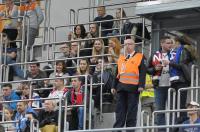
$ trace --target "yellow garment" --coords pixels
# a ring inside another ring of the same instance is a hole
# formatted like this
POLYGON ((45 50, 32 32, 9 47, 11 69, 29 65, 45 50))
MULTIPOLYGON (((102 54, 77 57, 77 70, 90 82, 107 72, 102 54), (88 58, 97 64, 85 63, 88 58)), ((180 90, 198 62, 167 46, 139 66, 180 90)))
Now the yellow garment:
POLYGON ((41 132, 58 132, 58 126, 54 125, 45 125, 44 127, 40 128, 41 132))
POLYGON ((154 97, 154 91, 152 81, 152 77, 148 74, 146 74, 146 78, 145 89, 141 94, 140 96, 143 97, 154 97))

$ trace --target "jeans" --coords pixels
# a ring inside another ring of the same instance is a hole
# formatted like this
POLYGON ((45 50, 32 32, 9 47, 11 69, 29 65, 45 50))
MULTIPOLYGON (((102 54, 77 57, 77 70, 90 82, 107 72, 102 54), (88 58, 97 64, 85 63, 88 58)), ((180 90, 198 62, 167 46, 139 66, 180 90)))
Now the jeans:
MULTIPOLYGON (((166 106, 166 104, 168 96, 168 91, 169 87, 159 87, 155 89, 155 100, 156 110, 165 110, 166 106)), ((158 115, 157 113, 156 124, 159 125, 165 125, 165 114, 163 113, 159 113, 158 115)), ((163 129, 159 129, 159 132, 161 131, 165 131, 163 129)))
POLYGON ((84 107, 78 107, 78 129, 81 130, 83 129, 84 115, 84 107))

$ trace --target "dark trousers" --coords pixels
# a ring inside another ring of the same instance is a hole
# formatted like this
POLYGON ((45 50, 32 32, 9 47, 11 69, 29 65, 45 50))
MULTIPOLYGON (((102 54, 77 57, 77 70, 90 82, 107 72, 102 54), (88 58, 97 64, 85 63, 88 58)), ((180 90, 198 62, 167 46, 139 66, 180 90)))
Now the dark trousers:
MULTIPOLYGON (((117 93, 117 97, 116 112, 116 121, 113 127, 116 128, 120 128, 124 126, 126 122, 126 127, 135 127, 137 122, 137 114, 139 98, 139 94, 136 94, 132 92, 121 91, 117 93)), ((134 132, 134 130, 130 130, 127 132, 134 132)))
MULTIPOLYGON (((176 105, 177 107, 178 95, 178 90, 181 88, 189 87, 189 84, 187 83, 179 82, 175 82, 177 83, 173 83, 172 82, 171 87, 175 89, 177 94, 176 95, 176 105)), ((187 91, 181 91, 180 94, 180 109, 186 109, 187 94, 187 91)), ((182 118, 186 118, 187 117, 187 113, 185 112, 181 112, 180 115, 182 118)))

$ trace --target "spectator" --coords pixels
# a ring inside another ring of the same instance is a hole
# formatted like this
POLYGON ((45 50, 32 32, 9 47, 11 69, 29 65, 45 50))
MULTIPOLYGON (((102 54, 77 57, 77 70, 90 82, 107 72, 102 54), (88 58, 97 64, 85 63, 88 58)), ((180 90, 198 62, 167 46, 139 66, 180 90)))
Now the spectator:
MULTIPOLYGON (((78 25, 74 27, 74 35, 73 33, 69 33, 68 38, 68 40, 78 40, 85 39, 87 35, 86 32, 85 27, 81 24, 82 25, 78 25)), ((88 51, 83 48, 88 48, 86 44, 86 41, 78 41, 80 42, 78 42, 77 41, 78 45, 79 54, 77 55, 82 56, 86 56, 91 55, 87 53, 87 52, 88 51)))
MULTIPOLYGON (((56 71, 50 74, 49 78, 56 78, 54 77, 58 76, 62 77, 69 76, 69 73, 67 73, 67 70, 65 66, 65 62, 63 61, 56 61, 56 71)), ((69 83, 69 78, 66 78, 65 81, 64 85, 70 84, 69 83)), ((53 81, 52 79, 51 84, 53 81)))
MULTIPOLYGON (((148 73, 152 75, 152 79, 155 91, 155 100, 156 110, 165 110, 166 106, 166 103, 168 95, 168 90, 170 86, 170 80, 169 82, 170 77, 169 72, 169 66, 163 66, 162 62, 164 61, 162 60, 169 60, 169 53, 171 49, 172 45, 172 40, 170 37, 166 36, 164 36, 160 41, 161 48, 160 50, 155 52, 150 58, 148 64, 148 73)), ((156 121, 157 125, 165 125, 165 114, 161 113, 163 114, 158 114, 157 117, 156 121)), ((160 132, 167 130, 165 129, 159 129, 160 132)))
POLYGON ((89 63, 87 59, 80 59, 79 64, 79 66, 77 68, 77 75, 89 75, 90 74, 90 70, 89 63))
MULTIPOLYGON (((78 53, 79 55, 78 42, 73 42, 71 43, 71 47, 70 56, 71 58, 79 56, 78 53)), ((77 67, 77 59, 73 59, 72 61, 72 65, 73 67, 77 67)), ((74 71, 76 69, 72 69, 74 73, 74 71)))
MULTIPOLYGON (((126 51, 125 53, 126 57, 124 56, 120 56, 118 62, 118 67, 116 73, 115 79, 114 79, 111 91, 113 94, 117 93, 116 115, 116 121, 113 127, 115 128, 119 128, 123 127, 126 122, 126 127, 134 127, 136 126, 137 118, 137 114, 139 98, 139 92, 141 92, 145 86, 145 80, 146 72, 145 59, 143 55, 144 54, 138 53, 134 50, 135 46, 135 42, 131 39, 127 39, 126 41, 125 39, 125 47, 126 51), (132 61, 133 62, 135 63, 133 65, 132 61)), ((136 132, 133 130, 129 131, 132 132, 136 132)))
MULTIPOLYGON (((30 61, 34 63, 29 64, 29 71, 27 73, 26 79, 30 80, 35 79, 40 79, 45 78, 47 77, 45 72, 41 71, 40 68, 40 63, 37 62, 37 60, 34 60, 30 61)), ((42 88, 44 85, 44 81, 32 81, 32 88, 35 89, 42 88)), ((42 95, 42 93, 37 92, 39 95, 39 97, 41 93, 42 95)))
MULTIPOLYGON (((65 43, 61 45, 60 50, 63 55, 58 57, 58 59, 62 59, 71 58, 70 53, 70 49, 71 45, 66 43, 65 43)), ((72 67, 73 65, 72 64, 72 60, 70 59, 66 60, 65 61, 65 67, 72 67)))
MULTIPOLYGON (((25 20, 29 19, 29 23, 26 21, 25 22, 26 26, 26 34, 28 33, 26 40, 27 38, 28 40, 28 42, 26 45, 28 49, 27 54, 27 61, 30 61, 31 60, 30 56, 31 50, 31 48, 35 41, 35 39, 39 32, 39 26, 42 22, 44 18, 43 12, 42 11, 40 7, 41 6, 38 6, 36 2, 34 1, 36 0, 24 0, 27 1, 22 3, 22 4, 19 8, 20 14, 18 15, 23 16, 25 16, 25 15, 28 16, 28 18, 27 17, 26 18, 25 20)), ((24 41, 26 42, 27 42, 27 41, 24 41)), ((34 55, 33 56, 34 58, 34 55)))
MULTIPOLYGON (((48 97, 49 98, 57 98, 61 98, 65 96, 66 93, 67 95, 68 90, 64 85, 64 79, 58 78, 56 80, 55 78, 54 87, 52 91, 51 91, 48 97)), ((57 99, 56 101, 58 104, 59 100, 57 99)))
MULTIPOLYGON (((120 29, 122 29, 123 25, 126 21, 130 21, 128 19, 126 20, 120 20, 114 21, 113 29, 114 28, 115 28, 112 33, 113 35, 117 35, 120 34, 120 29)), ((126 18, 126 14, 123 8, 117 8, 116 11, 116 19, 126 18)))
MULTIPOLYGON (((171 57, 172 56, 171 60, 163 60, 163 65, 165 66, 169 66, 170 68, 170 79, 171 87, 175 89, 177 93, 180 88, 182 88, 189 87, 190 85, 191 78, 189 77, 191 74, 189 69, 191 69, 191 67, 193 60, 190 52, 184 47, 184 43, 180 43, 182 42, 177 38, 175 44, 175 49, 170 53, 172 53, 171 57), (175 53, 175 56, 173 56, 174 55, 175 53)), ((185 109, 186 102, 187 98, 187 91, 182 91, 180 97, 181 95, 180 102, 180 107, 181 109, 185 109)), ((181 117, 186 117, 186 112, 181 112, 181 117)))
POLYGON ((17 130, 17 132, 25 132, 29 130, 30 130, 30 121, 33 119, 37 119, 37 114, 32 108, 28 106, 27 102, 18 102, 17 105, 17 112, 15 116, 15 121, 17 121, 19 122, 15 124, 15 126, 17 130))
MULTIPOLYGON (((149 122, 153 121, 151 119, 151 114, 154 110, 155 104, 154 91, 152 81, 152 76, 151 76, 148 74, 146 74, 145 90, 141 92, 143 93, 140 94, 142 108, 142 112, 144 110, 148 112, 149 114, 150 112, 149 122)), ((147 119, 144 115, 144 119, 143 119, 146 126, 147 124, 147 119)), ((143 131, 146 132, 146 130, 143 131)))
MULTIPOLYGON (((82 78, 81 77, 77 78, 79 77, 75 77, 71 79, 71 83, 72 87, 69 92, 68 95, 68 104, 72 105, 83 105, 84 101, 83 102, 84 98, 84 88, 82 86, 82 80, 81 80, 82 78)), ((72 110, 72 116, 73 118, 73 114, 77 114, 78 116, 78 130, 82 130, 83 129, 84 115, 84 108, 81 106, 79 107, 74 107, 72 110)))
MULTIPOLYGON (((2 32, 6 34, 9 40, 12 41, 16 40, 18 34, 17 25, 17 19, 15 18, 13 20, 13 17, 16 17, 18 16, 18 7, 15 5, 14 4, 13 0, 6 0, 5 2, 5 6, 1 6, 2 9, 0 9, 0 17, 3 17, 7 19, 3 21, 4 25, 3 30, 2 32)), ((9 46, 12 48, 17 48, 16 42, 10 42, 9 46)))
MULTIPOLYGON (((28 83, 22 83, 22 93, 21 97, 22 101, 24 99, 40 99, 40 96, 35 92, 34 91, 34 90, 30 88, 30 84, 28 83)), ((38 101, 31 101, 29 102, 29 106, 32 107, 38 108, 42 107, 42 103, 41 100, 36 100, 38 101)))
POLYGON ((70 32, 68 35, 68 40, 72 40, 83 39, 85 38, 87 34, 86 35, 86 31, 84 25, 81 24, 74 27, 74 33, 70 32))
MULTIPOLYGON (((105 6, 99 6, 97 9, 98 16, 93 20, 95 21, 99 21, 112 20, 113 18, 113 16, 109 15, 106 14, 106 11, 105 6)), ((101 28, 101 32, 102 31, 100 36, 106 36, 109 34, 107 33, 112 33, 113 21, 108 21, 106 22, 99 22, 97 23, 100 28, 101 28)))
MULTIPOLYGON (((2 55, 2 61, 3 63, 5 58, 6 60, 6 65, 11 64, 12 64, 16 63, 16 59, 15 61, 17 55, 17 51, 16 48, 7 48, 7 54, 4 53, 3 57, 2 55)), ((9 77, 9 81, 12 81, 13 80, 13 76, 16 75, 21 78, 23 79, 24 77, 24 72, 21 70, 19 65, 12 65, 11 67, 10 65, 9 77), (14 74, 11 72, 14 71, 14 74)))
POLYGON ((108 59, 110 63, 116 63, 119 57, 120 53, 121 46, 120 41, 116 38, 110 38, 109 41, 108 54, 111 54, 111 56, 108 56, 108 59))
MULTIPOLYGON (((196 110, 195 109, 199 108, 200 105, 196 102, 192 101, 187 105, 187 109, 194 109, 192 110, 187 112, 189 117, 190 118, 182 123, 184 124, 198 124, 200 123, 199 112, 196 110)), ((179 128, 179 132, 198 132, 200 131, 200 127, 198 126, 194 127, 196 126, 191 127, 189 126, 187 127, 181 127, 179 128)))
MULTIPOLYGON (((9 101, 20 100, 20 98, 16 93, 13 89, 12 91, 12 85, 8 83, 9 84, 5 84, 2 86, 3 98, 4 101, 9 101)), ((16 103, 17 104, 16 102, 11 102, 13 103, 8 103, 7 105, 7 103, 4 105, 8 106, 6 107, 14 111, 17 109, 16 103)))
MULTIPOLYGON (((87 38, 91 39, 89 38, 95 38, 99 37, 99 26, 95 23, 91 24, 89 26, 89 33, 87 34, 87 38)), ((88 47, 89 48, 91 48, 93 46, 94 42, 94 40, 89 40, 87 41, 88 47)))
POLYGON ((45 100, 44 105, 44 109, 40 111, 38 115, 39 115, 39 125, 41 132, 48 132, 46 131, 56 132, 58 128, 57 129, 58 123, 58 117, 59 113, 57 107, 56 101, 54 100, 45 100))
MULTIPOLYGON (((4 113, 5 121, 13 121, 13 118, 12 120, 14 113, 14 111, 8 108, 4 108, 4 113)), ((15 129, 14 123, 6 123, 8 124, 3 124, 5 130, 8 131, 14 131, 15 129)))
POLYGON ((104 55, 105 51, 104 42, 102 39, 98 39, 94 41, 94 44, 92 50, 92 55, 94 57, 90 59, 91 64, 97 64, 97 59, 102 57, 99 56, 98 58, 97 55, 104 55))
MULTIPOLYGON (((104 83, 102 86, 103 99, 103 103, 105 102, 109 102, 111 103, 113 99, 113 97, 111 93, 111 88, 113 79, 112 70, 110 66, 109 64, 108 66, 106 59, 99 58, 97 61, 98 63, 96 66, 95 71, 93 75, 93 83, 101 83, 101 80, 103 84, 104 83), (103 94, 106 93, 105 95, 103 94)), ((99 86, 93 86, 93 95, 96 95, 92 97, 94 97, 94 106, 98 109, 100 109, 100 101, 101 85, 97 85, 99 86)))

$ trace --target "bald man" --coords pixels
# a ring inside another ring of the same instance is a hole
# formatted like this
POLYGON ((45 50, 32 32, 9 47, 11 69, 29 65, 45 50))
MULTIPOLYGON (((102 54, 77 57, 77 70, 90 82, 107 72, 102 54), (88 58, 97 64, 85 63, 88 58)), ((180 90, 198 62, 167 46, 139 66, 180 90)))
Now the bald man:
MULTIPOLYGON (((145 86, 145 77, 146 73, 145 58, 143 54, 135 51, 135 42, 131 39, 127 39, 124 41, 125 49, 125 57, 124 55, 120 55, 117 65, 116 77, 113 83, 111 91, 113 95, 117 94, 116 115, 116 122, 115 122, 113 127, 115 128, 119 128, 124 127, 125 123, 127 128, 128 127, 135 127, 137 122, 137 114, 139 98, 139 95, 145 86)), ((134 132, 134 130, 130 130, 129 132, 134 132)))

